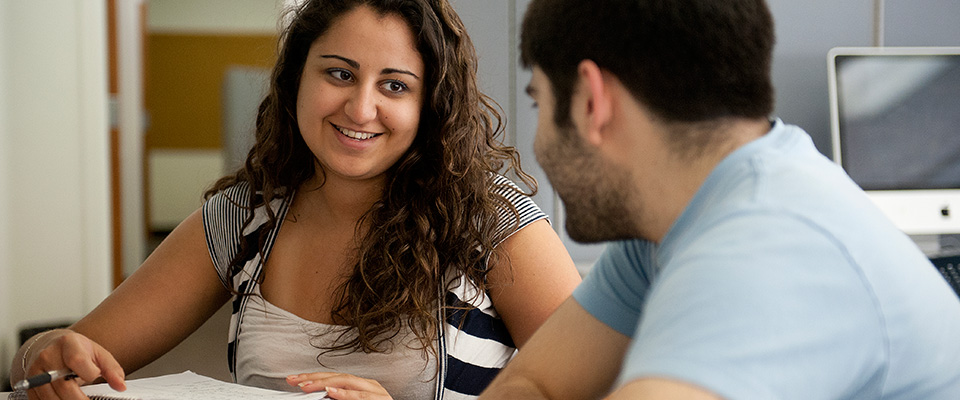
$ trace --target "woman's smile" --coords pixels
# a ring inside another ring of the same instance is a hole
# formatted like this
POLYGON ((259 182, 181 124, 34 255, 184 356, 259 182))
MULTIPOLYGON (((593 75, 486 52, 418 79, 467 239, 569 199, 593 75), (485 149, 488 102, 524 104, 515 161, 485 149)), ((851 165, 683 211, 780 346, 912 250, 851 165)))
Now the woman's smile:
POLYGON ((358 141, 362 141, 374 138, 379 136, 384 133, 376 133, 357 131, 353 130, 340 126, 331 123, 332 126, 343 135, 347 137, 358 141))

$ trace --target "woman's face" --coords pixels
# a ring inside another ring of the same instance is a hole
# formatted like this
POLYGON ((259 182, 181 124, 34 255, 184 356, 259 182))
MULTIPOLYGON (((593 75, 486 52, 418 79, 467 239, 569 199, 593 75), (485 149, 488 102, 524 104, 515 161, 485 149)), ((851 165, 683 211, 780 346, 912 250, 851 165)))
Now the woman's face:
POLYGON ((381 16, 367 6, 361 6, 342 15, 311 45, 303 70, 297 98, 297 121, 304 140, 329 178, 334 176, 356 180, 378 178, 400 158, 411 145, 417 133, 424 96, 424 65, 411 30, 401 17, 390 14, 381 16))

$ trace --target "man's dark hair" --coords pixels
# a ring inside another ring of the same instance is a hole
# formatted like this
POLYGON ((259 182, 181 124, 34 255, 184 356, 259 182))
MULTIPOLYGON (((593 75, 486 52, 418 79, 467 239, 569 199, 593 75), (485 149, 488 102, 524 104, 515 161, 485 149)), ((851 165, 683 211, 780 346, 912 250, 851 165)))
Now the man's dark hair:
POLYGON ((773 89, 770 80, 771 55, 775 40, 772 16, 763 0, 533 0, 524 17, 521 36, 521 59, 525 67, 539 67, 549 79, 556 100, 555 121, 560 126, 570 126, 569 106, 579 62, 588 59, 615 75, 635 97, 658 117, 670 122, 702 122, 725 117, 768 117, 773 107, 773 89))

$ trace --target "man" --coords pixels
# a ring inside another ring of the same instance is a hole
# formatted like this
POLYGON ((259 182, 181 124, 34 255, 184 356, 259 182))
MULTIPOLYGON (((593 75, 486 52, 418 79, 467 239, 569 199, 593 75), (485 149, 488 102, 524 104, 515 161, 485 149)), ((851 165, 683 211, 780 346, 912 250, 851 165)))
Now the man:
POLYGON ((539 106, 536 155, 566 206, 570 236, 584 242, 614 240, 576 292, 533 337, 481 398, 662 399, 960 399, 960 301, 916 246, 885 219, 841 169, 820 154, 802 129, 768 118, 773 108, 769 74, 774 32, 771 14, 762 0, 533 0, 524 18, 521 42, 522 61, 534 71, 528 90, 539 106))

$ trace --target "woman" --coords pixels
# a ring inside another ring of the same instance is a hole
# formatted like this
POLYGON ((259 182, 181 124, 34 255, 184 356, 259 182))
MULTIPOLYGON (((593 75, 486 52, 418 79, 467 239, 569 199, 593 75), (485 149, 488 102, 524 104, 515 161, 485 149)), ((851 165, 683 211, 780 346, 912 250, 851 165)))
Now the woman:
MULTIPOLYGON (((16 356, 12 379, 67 366, 85 383, 101 377, 115 388, 123 388, 123 370, 137 370, 178 344, 232 297, 234 308, 229 348, 230 368, 239 383, 277 389, 329 392, 330 398, 459 398, 477 394, 580 281, 573 264, 541 212, 519 188, 498 173, 504 166, 526 180, 514 149, 498 144, 499 117, 476 87, 476 56, 462 24, 446 0, 322 0, 303 3, 285 34, 269 94, 259 108, 256 142, 243 169, 218 181, 203 208, 187 218, 129 278, 95 310, 67 330, 50 331, 30 339, 16 356)), ((81 398, 76 381, 63 380, 30 391, 33 398, 81 398)))

